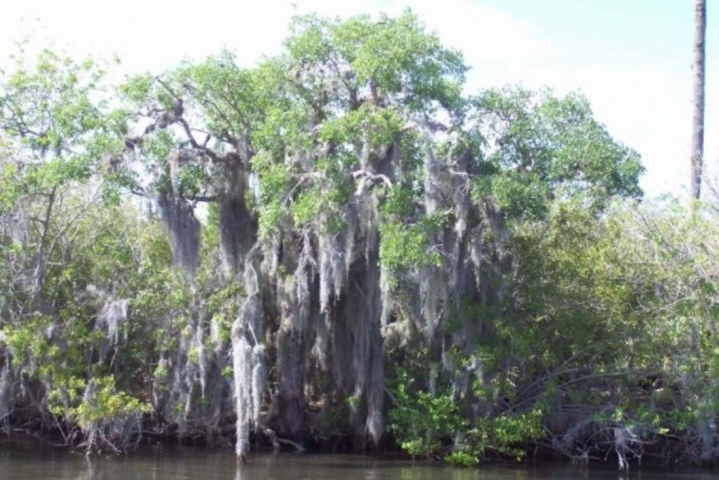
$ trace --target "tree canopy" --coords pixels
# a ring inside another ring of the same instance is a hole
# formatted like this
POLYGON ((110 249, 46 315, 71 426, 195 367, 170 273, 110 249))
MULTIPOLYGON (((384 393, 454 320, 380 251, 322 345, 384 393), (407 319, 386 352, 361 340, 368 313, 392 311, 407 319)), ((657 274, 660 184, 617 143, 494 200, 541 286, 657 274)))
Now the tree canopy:
MULTIPOLYGON (((141 438, 142 430, 221 443, 232 420, 237 454, 244 458, 253 438, 306 446, 331 438, 378 444, 386 431, 412 455, 441 454, 466 463, 492 450, 514 455, 517 445, 552 435, 552 447, 572 457, 582 441, 598 449, 614 430, 650 436, 686 428, 694 419, 672 417, 677 409, 640 409, 641 385, 659 378, 693 393, 702 376, 682 377, 689 360, 666 366, 671 352, 690 337, 673 330, 666 288, 694 290, 693 262, 710 262, 695 256, 671 271, 653 268, 649 259, 685 247, 699 255, 700 238, 667 235, 664 217, 632 215, 642 194, 637 182, 643 170, 638 154, 612 137, 581 94, 558 95, 514 86, 467 93, 464 82, 469 66, 409 11, 398 17, 333 19, 305 16, 294 19, 282 53, 245 69, 229 51, 166 71, 134 76, 110 87, 96 62, 78 62, 47 51, 34 62, 26 58, 0 76, 0 253, 6 268, 0 272, 0 418, 50 425, 70 443, 85 442, 89 450, 124 447, 141 438), (670 337, 659 355, 651 331, 670 337)), ((711 274, 686 308, 703 319, 699 305, 714 294, 711 274)), ((615 452, 622 459, 635 451, 626 441, 615 452)))

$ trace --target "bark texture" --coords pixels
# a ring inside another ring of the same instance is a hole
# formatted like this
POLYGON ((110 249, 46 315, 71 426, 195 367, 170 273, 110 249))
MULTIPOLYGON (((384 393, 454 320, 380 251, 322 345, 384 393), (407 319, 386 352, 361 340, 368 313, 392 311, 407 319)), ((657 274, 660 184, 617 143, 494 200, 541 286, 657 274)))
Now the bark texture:
POLYGON ((703 171, 704 139, 705 85, 705 73, 706 67, 705 63, 706 13, 706 0, 695 0, 693 60, 693 111, 692 128, 691 157, 691 198, 700 199, 703 171))

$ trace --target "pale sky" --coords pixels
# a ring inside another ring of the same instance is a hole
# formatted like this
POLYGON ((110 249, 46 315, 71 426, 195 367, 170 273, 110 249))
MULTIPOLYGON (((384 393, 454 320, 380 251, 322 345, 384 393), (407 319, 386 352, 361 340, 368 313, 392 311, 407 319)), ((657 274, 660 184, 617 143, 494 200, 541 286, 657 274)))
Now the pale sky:
MULTIPOLYGON (((469 90, 517 83, 529 87, 548 86, 561 93, 579 89, 588 97, 599 120, 606 124, 612 135, 641 153, 647 172, 641 182, 647 194, 687 194, 691 116, 691 76, 693 17, 693 0, 273 0, 244 1, 240 0, 167 1, 151 0, 26 0, 19 2, 4 0, 0 25, 0 60, 13 52, 13 42, 28 36, 36 46, 50 44, 77 55, 92 54, 108 58, 117 53, 123 61, 122 71, 130 73, 170 68, 186 57, 200 59, 227 47, 237 52, 239 60, 248 67, 265 55, 278 54, 292 14, 310 12, 334 16, 384 12, 396 15, 409 5, 446 44, 460 49, 471 68, 469 90)), ((719 66, 716 61, 719 53, 711 44, 719 31, 719 20, 715 21, 709 4, 707 42, 707 97, 705 157, 709 168, 719 164, 719 88, 719 66)))

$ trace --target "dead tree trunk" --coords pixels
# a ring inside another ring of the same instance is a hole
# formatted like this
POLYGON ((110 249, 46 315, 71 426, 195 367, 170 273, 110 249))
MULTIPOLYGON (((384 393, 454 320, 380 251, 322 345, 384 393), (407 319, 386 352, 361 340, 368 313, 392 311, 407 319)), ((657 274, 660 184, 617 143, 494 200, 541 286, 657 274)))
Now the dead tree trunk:
POLYGON ((706 0, 695 0, 695 26, 693 56, 693 111, 691 157, 691 193, 692 199, 700 199, 703 168, 704 130, 705 88, 705 47, 706 25, 706 0))

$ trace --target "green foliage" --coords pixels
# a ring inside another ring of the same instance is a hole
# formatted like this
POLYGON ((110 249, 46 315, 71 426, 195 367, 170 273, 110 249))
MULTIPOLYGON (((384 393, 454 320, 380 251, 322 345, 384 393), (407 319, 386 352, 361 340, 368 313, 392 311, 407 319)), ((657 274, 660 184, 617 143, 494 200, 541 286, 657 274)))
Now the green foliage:
POLYGON ((24 178, 19 180, 33 188, 39 189, 51 187, 69 181, 86 181, 95 168, 101 152, 98 148, 119 145, 104 123, 103 109, 107 100, 100 86, 104 71, 92 59, 78 62, 45 49, 30 66, 22 54, 17 57, 12 72, 0 71, 0 89, 4 92, 0 102, 0 130, 5 138, 24 149, 36 160, 24 170, 24 178))
POLYGON ((49 52, 0 74, 0 291, 0 355, 8 355, 15 373, 39 385, 37 407, 55 415, 61 428, 79 428, 89 437, 138 419, 151 407, 183 435, 222 431, 219 422, 231 417, 232 367, 227 364, 233 324, 247 313, 245 277, 220 268, 237 215, 250 218, 241 231, 263 262, 258 271, 263 327, 254 340, 265 344, 269 370, 279 383, 280 328, 298 328, 300 342, 317 338, 317 346, 299 345, 307 375, 295 389, 348 400, 340 406, 326 405, 328 429, 348 431, 368 407, 368 387, 349 396, 351 380, 332 377, 320 349, 322 340, 361 369, 368 338, 379 338, 378 308, 388 307, 385 348, 398 371, 425 372, 428 364, 440 365, 438 394, 399 375, 388 425, 401 447, 412 456, 440 455, 453 464, 474 464, 489 452, 521 457, 522 447, 545 434, 540 424, 562 408, 582 404, 601 425, 629 425, 659 434, 689 429, 716 406, 718 386, 705 387, 719 368, 714 324, 717 317, 714 223, 679 209, 650 213, 650 222, 633 216, 635 206, 612 207, 615 197, 639 198, 638 178, 642 170, 637 154, 613 139, 580 95, 557 96, 514 88, 486 90, 468 98, 462 93, 467 68, 460 53, 446 47, 409 11, 396 18, 360 16, 342 20, 307 16, 295 18, 283 53, 247 69, 228 51, 157 74, 135 75, 114 89, 106 88, 102 70, 95 62, 77 62, 49 52), (193 208, 200 202, 211 202, 199 242, 199 266, 192 279, 172 267, 173 250, 157 215, 140 213, 127 192, 151 197, 163 192, 193 208), (273 302, 280 282, 294 275, 299 304, 319 296, 299 283, 300 272, 327 297, 328 309, 364 304, 366 312, 350 327, 335 324, 323 338, 314 304, 302 325, 293 324, 292 300, 273 302), (681 390, 683 403, 666 391, 638 392, 637 378, 652 372, 681 390), (497 412, 500 399, 522 407, 517 414, 490 414, 470 422, 468 411, 497 412), (381 266, 356 280, 352 273, 363 257, 381 266), (329 237, 339 240, 321 261, 316 247, 329 237), (124 301, 128 311, 108 321, 113 301, 124 301), (610 401, 622 415, 599 418, 610 401), (304 266, 294 271, 301 242, 304 266), (240 205, 228 213, 227 198, 240 205), (646 408, 648 395, 660 406, 646 408))
POLYGON ((681 438, 689 431, 701 431, 707 410, 717 404, 717 391, 711 376, 716 360, 713 330, 717 313, 711 306, 716 295, 715 263, 712 257, 717 237, 712 211, 706 208, 696 215, 674 203, 615 203, 601 218, 594 215, 580 198, 572 201, 555 202, 546 222, 526 222, 518 226, 512 240, 518 263, 516 293, 512 315, 505 318, 495 343, 512 345, 513 357, 494 349, 495 354, 522 369, 523 375, 512 367, 506 368, 511 384, 526 384, 527 378, 551 371, 550 379, 536 404, 551 416, 565 406, 584 405, 601 429, 617 424, 652 442, 671 432, 681 438), (612 415, 605 413, 609 404, 615 405, 612 415))
POLYGON ((520 458, 525 455, 526 449, 517 447, 543 438, 546 433, 541 425, 542 413, 539 409, 530 412, 513 415, 501 415, 497 417, 478 421, 476 427, 468 432, 468 442, 476 441, 482 450, 491 449, 503 455, 520 458))
POLYGON ((69 413, 83 429, 92 429, 100 425, 126 421, 149 411, 149 405, 143 403, 124 392, 118 392, 113 376, 92 378, 91 395, 85 395, 77 407, 72 408, 69 413))
POLYGON ((479 461, 476 455, 463 450, 454 450, 444 457, 444 460, 447 464, 455 466, 461 466, 468 467, 477 465, 479 461))
POLYGON ((387 222, 381 225, 382 242, 380 252, 380 263, 391 271, 403 268, 414 266, 440 265, 440 253, 432 246, 431 241, 441 222, 441 218, 436 216, 425 216, 417 223, 409 225, 398 222, 387 222))
POLYGON ((418 456, 429 457, 437 454, 450 464, 469 466, 476 464, 488 452, 518 458, 524 457, 526 451, 523 447, 546 436, 542 423, 542 412, 538 409, 530 412, 511 415, 504 414, 491 418, 480 418, 473 423, 460 416, 457 402, 447 395, 432 395, 426 391, 412 389, 412 383, 404 373, 397 378, 397 385, 393 392, 396 403, 389 411, 389 429, 394 435, 400 447, 413 457, 418 456))
POLYGON ((45 366, 40 368, 51 368, 55 365, 48 362, 52 359, 42 358, 47 354, 51 354, 54 352, 48 348, 48 339, 42 335, 37 335, 37 332, 43 332, 50 324, 49 319, 40 315, 34 315, 26 319, 22 325, 4 325, 2 332, 3 341, 13 354, 12 359, 16 366, 28 365, 36 367, 44 365, 45 366), (47 360, 47 364, 42 362, 47 360))
POLYGON ((12 209, 21 197, 22 191, 21 185, 18 180, 20 173, 17 165, 0 160, 0 184, 4 187, 0 193, 0 212, 4 213, 12 209))
POLYGON ((537 219, 545 216, 549 206, 547 201, 550 196, 548 184, 540 179, 538 175, 530 173, 526 175, 518 176, 510 172, 506 172, 476 183, 475 197, 478 197, 483 194, 491 194, 496 198, 498 206, 508 215, 515 217, 523 217, 531 219, 537 219))
POLYGON ((432 396, 429 392, 420 391, 414 392, 410 390, 410 383, 405 374, 399 377, 394 393, 396 404, 389 410, 389 431, 393 433, 400 447, 413 457, 419 456, 426 457, 439 453, 452 439, 462 429, 466 428, 467 423, 459 414, 456 403, 447 395, 432 396))
POLYGON ((503 415, 490 419, 479 419, 472 428, 465 428, 461 440, 444 459, 448 463, 454 465, 469 466, 478 464, 489 453, 521 459, 526 455, 527 445, 544 437, 546 433, 541 424, 541 413, 537 410, 531 412, 517 415, 503 415))
POLYGON ((601 205, 612 196, 637 197, 641 195, 638 185, 638 179, 643 170, 637 153, 612 139, 605 127, 594 119, 588 101, 577 93, 558 98, 549 91, 536 93, 516 88, 492 89, 481 93, 471 101, 474 109, 471 113, 478 123, 478 133, 488 141, 483 149, 487 164, 483 167, 491 173, 500 172, 496 177, 480 176, 475 184, 475 195, 493 194, 504 211, 512 215, 540 218, 547 212, 554 198, 566 198, 579 194, 601 205))

